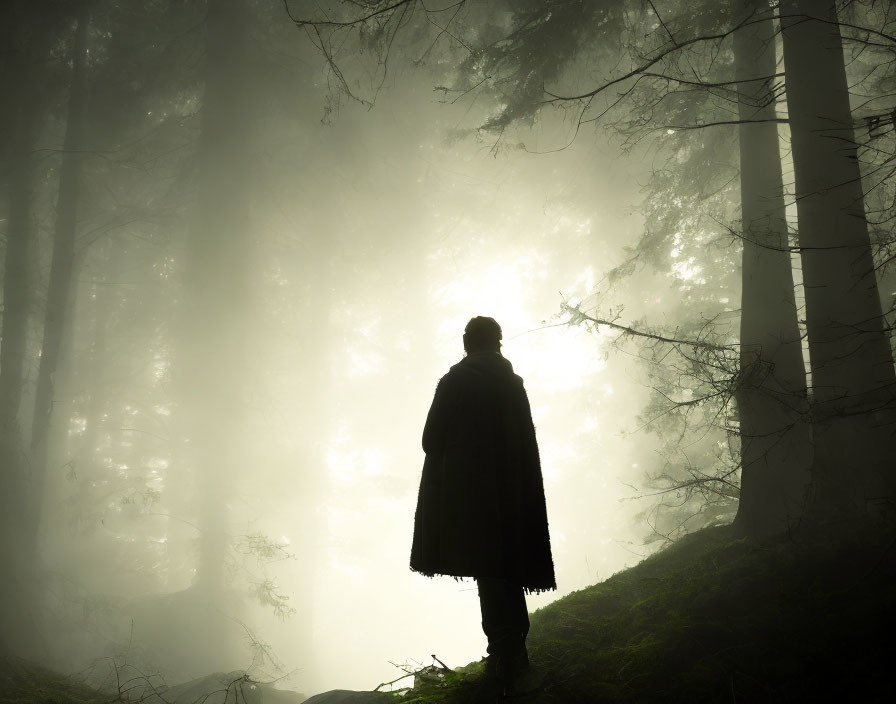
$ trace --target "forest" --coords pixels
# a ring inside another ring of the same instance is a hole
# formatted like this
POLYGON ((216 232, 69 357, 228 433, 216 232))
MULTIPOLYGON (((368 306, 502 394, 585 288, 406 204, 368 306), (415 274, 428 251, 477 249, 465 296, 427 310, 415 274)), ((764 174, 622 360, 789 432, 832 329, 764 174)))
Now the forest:
POLYGON ((0 296, 0 702, 208 703, 719 702, 890 701, 896 591, 896 362, 896 7, 888 0, 37 0, 8 0, 0 59, 0 296), (535 427, 557 589, 528 594, 528 678, 496 692, 474 575, 424 577, 408 568, 424 459, 420 438, 439 378, 472 353, 462 335, 475 315, 499 321, 502 353, 525 383, 535 427))

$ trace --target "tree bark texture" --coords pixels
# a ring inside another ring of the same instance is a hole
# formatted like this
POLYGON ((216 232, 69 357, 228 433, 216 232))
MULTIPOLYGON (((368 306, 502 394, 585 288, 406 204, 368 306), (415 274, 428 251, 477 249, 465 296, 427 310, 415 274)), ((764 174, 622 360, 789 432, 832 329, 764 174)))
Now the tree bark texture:
POLYGON ((806 300, 806 320, 811 366, 815 453, 812 468, 811 510, 821 515, 846 514, 867 510, 869 503, 894 498, 892 462, 894 366, 883 318, 868 231, 836 6, 832 0, 782 0, 780 5, 786 78, 787 102, 791 132, 802 266, 806 300))
POLYGON ((775 111, 774 76, 776 68, 774 19, 766 3, 759 0, 732 0, 732 17, 750 17, 750 23, 733 34, 735 69, 738 88, 740 167, 742 214, 742 294, 740 340, 741 347, 740 374, 737 397, 741 442, 741 492, 736 524, 747 536, 760 537, 783 531, 801 515, 811 456, 811 438, 807 415, 806 377, 795 300, 792 266, 788 243, 781 161, 775 111))

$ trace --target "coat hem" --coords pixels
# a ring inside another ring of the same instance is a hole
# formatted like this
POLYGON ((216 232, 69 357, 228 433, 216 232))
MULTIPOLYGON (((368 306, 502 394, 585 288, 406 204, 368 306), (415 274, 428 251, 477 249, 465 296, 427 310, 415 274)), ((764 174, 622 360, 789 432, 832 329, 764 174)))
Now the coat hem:
MULTIPOLYGON (((475 580, 477 578, 473 575, 458 575, 440 572, 433 572, 413 567, 409 567, 411 571, 429 578, 442 577, 449 577, 458 582, 462 582, 467 579, 475 580)), ((545 586, 530 586, 523 583, 522 587, 527 595, 532 594, 539 594, 557 590, 556 584, 545 586)))

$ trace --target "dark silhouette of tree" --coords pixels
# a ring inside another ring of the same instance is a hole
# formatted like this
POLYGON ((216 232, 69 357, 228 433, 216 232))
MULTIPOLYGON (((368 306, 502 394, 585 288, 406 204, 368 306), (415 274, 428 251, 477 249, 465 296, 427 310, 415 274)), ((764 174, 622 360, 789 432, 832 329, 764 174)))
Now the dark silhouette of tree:
POLYGON ((805 417, 807 409, 806 380, 798 323, 786 217, 782 171, 775 107, 775 24, 767 3, 732 1, 732 17, 744 12, 746 26, 732 35, 738 103, 741 195, 742 283, 740 334, 740 374, 736 393, 740 435, 741 487, 736 525, 749 536, 763 536, 784 530, 801 515, 807 480, 810 438, 805 417))
POLYGON ((780 5, 799 224, 799 238, 806 299, 806 321, 812 377, 814 443, 812 510, 822 516, 866 510, 868 502, 892 500, 896 495, 892 467, 894 369, 893 358, 883 317, 868 230, 836 4, 785 0, 780 5))

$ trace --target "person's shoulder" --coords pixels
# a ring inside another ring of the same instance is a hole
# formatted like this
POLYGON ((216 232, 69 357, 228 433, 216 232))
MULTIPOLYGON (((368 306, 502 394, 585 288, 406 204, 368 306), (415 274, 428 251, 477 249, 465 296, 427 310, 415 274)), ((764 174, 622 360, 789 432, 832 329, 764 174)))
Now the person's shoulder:
POLYGON ((509 377, 511 385, 515 388, 524 392, 525 392, 524 381, 522 377, 514 372, 515 373, 511 373, 509 377))
POLYGON ((459 362, 450 367, 446 373, 440 378, 440 383, 450 383, 456 379, 463 374, 463 370, 459 362))
POLYGON ((464 370, 460 363, 456 363, 450 367, 448 371, 439 379, 437 386, 444 387, 450 386, 457 383, 460 378, 464 376, 464 370))

